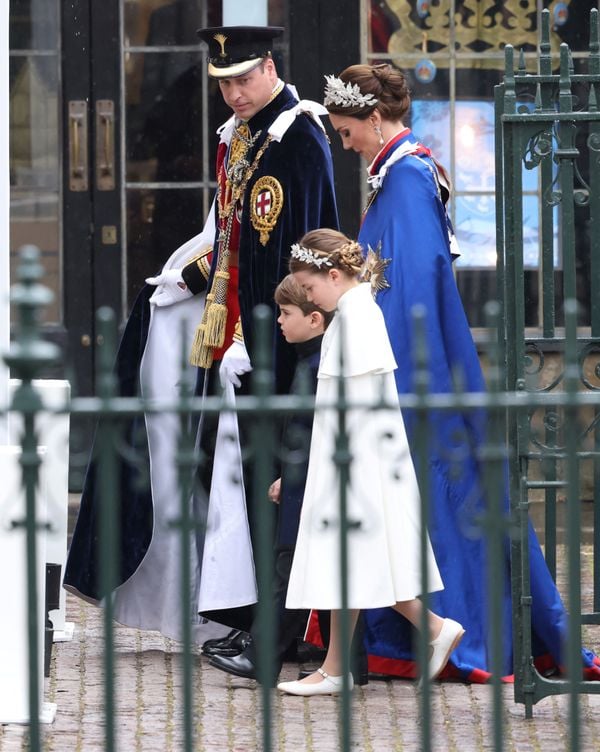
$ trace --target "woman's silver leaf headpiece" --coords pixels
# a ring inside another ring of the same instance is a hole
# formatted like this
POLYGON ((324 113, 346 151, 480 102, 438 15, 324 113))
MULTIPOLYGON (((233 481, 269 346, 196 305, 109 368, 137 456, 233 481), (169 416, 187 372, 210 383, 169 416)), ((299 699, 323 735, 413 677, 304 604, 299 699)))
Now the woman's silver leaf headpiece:
POLYGON ((325 75, 326 84, 325 91, 324 106, 333 105, 344 107, 370 107, 376 105, 378 101, 376 97, 372 94, 363 94, 357 84, 345 83, 338 77, 334 75, 325 75))

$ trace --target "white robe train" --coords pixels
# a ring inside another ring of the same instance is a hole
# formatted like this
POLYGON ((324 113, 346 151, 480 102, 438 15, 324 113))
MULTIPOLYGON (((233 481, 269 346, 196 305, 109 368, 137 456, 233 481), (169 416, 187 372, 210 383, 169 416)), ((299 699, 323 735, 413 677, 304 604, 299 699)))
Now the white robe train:
MULTIPOLYGON (((192 605, 192 640, 197 643, 226 633, 229 629, 199 617, 198 611, 234 607, 255 603, 257 596, 254 567, 242 477, 237 420, 234 413, 224 412, 220 419, 205 535, 203 547, 196 544, 196 533, 189 533, 187 544, 191 574, 190 590, 186 597, 192 605), (199 560, 198 549, 203 550, 203 561, 199 560)), ((171 523, 180 517, 181 502, 177 472, 176 456, 180 429, 178 414, 146 414, 154 517, 153 536, 145 557, 134 574, 114 592, 114 616, 117 621, 128 626, 146 630, 156 630, 175 640, 181 640, 184 603, 181 592, 181 564, 182 558, 181 531, 171 523)), ((162 308, 151 303, 151 317, 140 377, 142 394, 145 399, 177 400, 180 386, 182 353, 189 353, 196 327, 202 316, 204 297, 199 295, 162 308), (184 331, 187 342, 182 341, 184 331)), ((162 269, 181 267, 186 260, 213 243, 215 222, 209 221, 202 232, 174 252, 162 269)), ((187 363, 187 376, 194 382, 196 369, 187 363)), ((232 388, 227 401, 233 406, 235 400, 232 388)), ((190 498, 190 515, 198 514, 190 498)))

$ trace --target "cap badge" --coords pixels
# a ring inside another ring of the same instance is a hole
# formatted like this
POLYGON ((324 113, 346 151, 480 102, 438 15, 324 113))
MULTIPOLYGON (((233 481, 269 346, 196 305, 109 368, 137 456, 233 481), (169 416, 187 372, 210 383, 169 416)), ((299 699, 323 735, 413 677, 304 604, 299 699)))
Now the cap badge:
POLYGON ((220 33, 213 35, 215 40, 221 47, 220 57, 223 58, 227 57, 225 50, 225 43, 228 38, 226 35, 220 33))

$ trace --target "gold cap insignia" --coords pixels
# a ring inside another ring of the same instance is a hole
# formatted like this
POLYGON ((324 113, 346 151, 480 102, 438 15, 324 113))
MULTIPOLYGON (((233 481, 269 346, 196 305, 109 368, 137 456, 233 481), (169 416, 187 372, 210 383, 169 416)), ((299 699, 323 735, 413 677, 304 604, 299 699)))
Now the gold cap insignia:
POLYGON ((221 46, 221 50, 220 57, 223 58, 227 57, 224 46, 226 41, 228 38, 226 35, 219 33, 213 37, 217 43, 221 46))

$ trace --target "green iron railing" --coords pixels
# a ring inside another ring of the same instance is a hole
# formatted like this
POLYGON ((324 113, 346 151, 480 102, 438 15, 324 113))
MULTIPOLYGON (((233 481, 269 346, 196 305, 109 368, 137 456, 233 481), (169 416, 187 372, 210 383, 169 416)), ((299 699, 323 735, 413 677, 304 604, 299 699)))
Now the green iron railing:
POLYGON ((550 51, 550 13, 543 10, 537 73, 528 73, 522 53, 516 66, 512 46, 506 46, 504 82, 496 88, 496 189, 499 298, 503 304, 500 331, 506 359, 504 389, 521 395, 522 407, 507 417, 508 444, 516 449, 509 466, 511 506, 518 532, 512 542, 513 621, 515 640, 515 700, 525 703, 527 717, 531 717, 533 705, 547 695, 570 692, 570 749, 578 749, 579 727, 578 693, 600 691, 598 684, 582 681, 581 656, 581 624, 600 624, 600 529, 594 524, 593 544, 594 572, 592 609, 582 614, 580 580, 581 509, 579 492, 584 461, 593 463, 592 495, 595 520, 600 509, 598 409, 594 406, 583 412, 581 398, 597 396, 600 386, 598 362, 600 323, 600 182, 600 44, 597 9, 591 10, 589 53, 583 73, 576 70, 568 45, 561 44, 558 72, 550 51), (569 626, 566 650, 567 680, 544 677, 533 667, 527 521, 532 498, 542 499, 545 509, 545 555, 551 572, 556 576, 558 511, 561 492, 566 497, 565 530, 568 566, 569 626), (523 169, 538 171, 540 234, 538 327, 527 327, 523 226, 523 169), (590 321, 583 321, 576 302, 582 281, 589 286, 590 321), (589 267, 578 275, 576 270, 585 263, 583 243, 589 242, 589 267))
MULTIPOLYGON (((512 48, 507 47, 505 81, 496 89, 498 249, 499 304, 489 307, 489 327, 500 335, 486 347, 489 393, 430 394, 424 330, 425 311, 415 311, 417 374, 414 393, 400 396, 401 405, 417 415, 415 445, 424 522, 428 520, 430 503, 427 461, 429 441, 428 415, 431 410, 487 411, 487 435, 480 459, 485 470, 486 508, 473 525, 487 538, 490 641, 493 711, 490 732, 496 752, 504 749, 503 701, 501 692, 503 571, 507 534, 510 540, 512 568, 515 698, 531 717, 533 704, 549 694, 570 693, 570 750, 579 751, 579 693, 600 691, 600 684, 581 681, 581 624, 600 624, 599 533, 594 525, 594 588, 592 612, 581 614, 580 561, 580 467, 582 460, 593 462, 594 479, 599 479, 600 461, 597 418, 600 413, 600 386, 591 382, 584 365, 600 348, 595 339, 600 333, 600 114, 597 107, 600 66, 597 13, 592 12, 588 73, 573 73, 568 48, 561 47, 560 71, 553 74, 549 43, 549 17, 544 11, 538 74, 527 73, 522 57, 515 71, 512 48), (528 515, 532 494, 544 493, 546 557, 555 575, 558 541, 556 534, 560 492, 566 493, 566 535, 570 616, 565 679, 550 679, 536 672, 532 657, 528 546, 528 515), (534 338, 525 326, 522 182, 522 167, 539 170, 542 205, 540 216, 540 336, 534 338), (592 307, 589 335, 577 328, 575 208, 589 210, 591 257, 590 277, 592 307), (541 389, 533 382, 550 350, 560 353, 561 373, 541 389), (555 242, 559 234, 563 273, 562 306, 556 306, 555 242), (580 130, 589 154, 589 180, 584 182, 579 165, 582 156, 580 130), (504 473, 508 461, 511 519, 504 509, 504 473), (583 409, 592 415, 591 423, 580 428, 583 409), (579 109, 573 107, 573 86, 578 86, 579 109), (582 110, 582 91, 589 94, 582 110)), ((98 316, 97 397, 76 397, 61 410, 74 417, 98 419, 97 454, 102 495, 99 551, 103 592, 113 592, 116 576, 118 543, 118 446, 124 420, 147 413, 167 412, 179 416, 181 428, 177 458, 181 493, 179 518, 171 523, 180 532, 184 555, 189 536, 200 523, 192 516, 189 503, 199 466, 207 459, 196 445, 196 417, 216 415, 226 406, 220 397, 198 398, 184 378, 177 401, 118 397, 112 368, 117 330, 112 313, 103 309, 98 316)), ((22 384, 9 408, 24 415, 22 464, 27 506, 26 515, 27 547, 30 665, 30 709, 29 750, 43 750, 39 726, 37 663, 38 645, 35 538, 37 533, 36 492, 38 466, 36 416, 43 407, 31 383, 59 353, 41 341, 37 324, 38 310, 47 300, 47 292, 37 283, 43 273, 33 249, 23 253, 19 284, 13 290, 13 301, 20 314, 19 332, 6 361, 22 384)), ((251 421, 249 456, 253 466, 254 497, 266 499, 276 453, 275 424, 285 415, 314 410, 314 397, 272 395, 268 311, 257 310, 252 394, 236 400, 237 414, 251 421)), ((261 640, 258 646, 263 752, 274 749, 272 676, 274 620, 269 598, 258 599, 261 640)), ((183 656, 183 751, 194 750, 193 667, 192 654, 189 558, 183 555, 181 573, 183 656)), ((104 750, 116 752, 115 710, 118 704, 112 602, 107 597, 104 612, 104 750)), ((345 509, 346 489, 352 465, 346 422, 347 400, 341 381, 337 403, 339 433, 334 460, 340 471, 342 594, 347 603, 346 536, 353 531, 345 509)), ((268 594, 272 568, 272 519, 256 506, 256 557, 259 592, 268 594)), ((420 698, 422 752, 433 749, 430 684, 425 677, 420 698)), ((352 749, 353 719, 351 697, 346 691, 340 701, 339 750, 352 749)), ((427 659, 427 641, 420 638, 417 653, 422 665, 427 659)), ((341 619, 342 637, 348 636, 348 618, 341 619)), ((423 571, 426 558, 424 540, 421 552, 423 571)))
MULTIPOLYGON (((488 539, 489 615, 493 705, 492 733, 495 751, 504 749, 501 683, 502 577, 508 521, 504 507, 504 470, 507 461, 506 418, 510 427, 530 410, 562 407, 572 413, 584 406, 599 409, 600 394, 578 391, 575 304, 567 305, 567 391, 553 394, 503 390, 502 347, 491 341, 487 350, 489 393, 430 394, 428 390, 429 357, 423 337, 425 312, 415 310, 417 375, 415 393, 401 396, 401 405, 417 412, 416 452, 420 474, 423 519, 427 520, 429 505, 426 460, 429 446, 428 413, 432 410, 487 410, 488 435, 480 457, 484 469, 488 503, 480 518, 472 522, 488 539)), ((117 448, 121 421, 136 414, 164 411, 180 415, 182 427, 177 461, 180 469, 181 500, 180 517, 171 523, 181 531, 182 541, 198 522, 191 517, 189 502, 194 475, 203 458, 196 447, 193 414, 217 414, 224 406, 220 397, 193 397, 191 385, 183 381, 180 397, 175 403, 117 397, 112 369, 117 331, 111 312, 99 312, 98 397, 75 398, 61 410, 75 417, 96 417, 99 422, 97 443, 102 482, 102 495, 99 552, 104 592, 113 590, 118 542, 118 492, 116 482, 117 448)), ((28 491, 27 528, 30 541, 36 541, 35 490, 39 459, 36 452, 35 419, 42 406, 30 382, 57 353, 40 341, 36 327, 36 309, 45 296, 37 282, 42 270, 31 248, 22 256, 21 281, 12 297, 21 312, 21 327, 7 360, 23 384, 10 408, 24 413, 23 449, 24 482, 28 491)), ((270 391, 271 379, 268 312, 258 310, 256 321, 259 346, 255 354, 254 394, 239 398, 235 408, 241 416, 252 417, 255 492, 263 498, 272 479, 274 421, 284 415, 315 409, 313 396, 275 396, 270 391)), ((104 718, 104 749, 108 752, 118 750, 114 722, 118 703, 111 598, 104 609, 104 718)), ((35 545, 26 548, 29 577, 31 672, 31 716, 29 750, 43 750, 38 724, 37 639, 35 573, 35 545)), ((193 675, 190 610, 183 613, 183 751, 194 750, 193 675)), ((272 562, 272 524, 258 511, 257 569, 260 592, 268 592, 272 562)), ((334 460, 340 468, 342 502, 352 461, 345 424, 346 402, 342 387, 337 404, 340 431, 334 460)), ((576 536, 579 526, 577 489, 577 432, 572 430, 563 456, 569 460, 569 483, 576 491, 568 498, 569 536, 576 536)), ((273 621, 269 598, 258 600, 262 634, 267 637, 259 645, 259 670, 263 678, 271 676, 273 621)), ((519 550, 520 532, 511 545, 522 561, 512 583, 516 593, 515 624, 521 623, 519 638, 527 645, 523 624, 527 595, 526 550, 519 550)), ((538 675, 523 657, 524 648, 519 648, 524 667, 515 666, 516 700, 524 702, 542 697, 540 689, 527 687, 523 681, 540 681, 546 695, 549 682, 538 675)), ((435 748, 432 732, 430 686, 425 678, 421 694, 421 749, 425 752, 435 748)), ((269 681, 262 681, 263 752, 273 750, 273 697, 269 681)), ((345 693, 340 704, 340 751, 352 749, 352 707, 350 693, 345 693)), ((569 546, 569 602, 578 603, 578 545, 569 546)), ((575 717, 578 692, 591 689, 571 673, 569 680, 553 682, 550 692, 571 692, 575 717)), ((579 621, 577 616, 571 623, 568 668, 579 667, 579 621)), ((513 505, 518 529, 526 529, 526 503, 519 499, 513 505)), ((189 590, 189 567, 184 558, 182 569, 182 599, 189 590)), ((341 540, 352 531, 342 503, 341 540)), ((421 638, 417 650, 421 663, 426 662, 428 644, 421 638)), ((490 328, 499 329, 498 306, 490 311, 490 328)), ((577 717, 573 718, 571 750, 577 751, 577 717)), ((348 622, 342 619, 342 631, 347 636, 348 622)), ((369 408, 384 409, 384 402, 369 408)), ((342 545, 342 562, 347 554, 342 545)), ((347 587, 345 567, 343 589, 347 587)))

